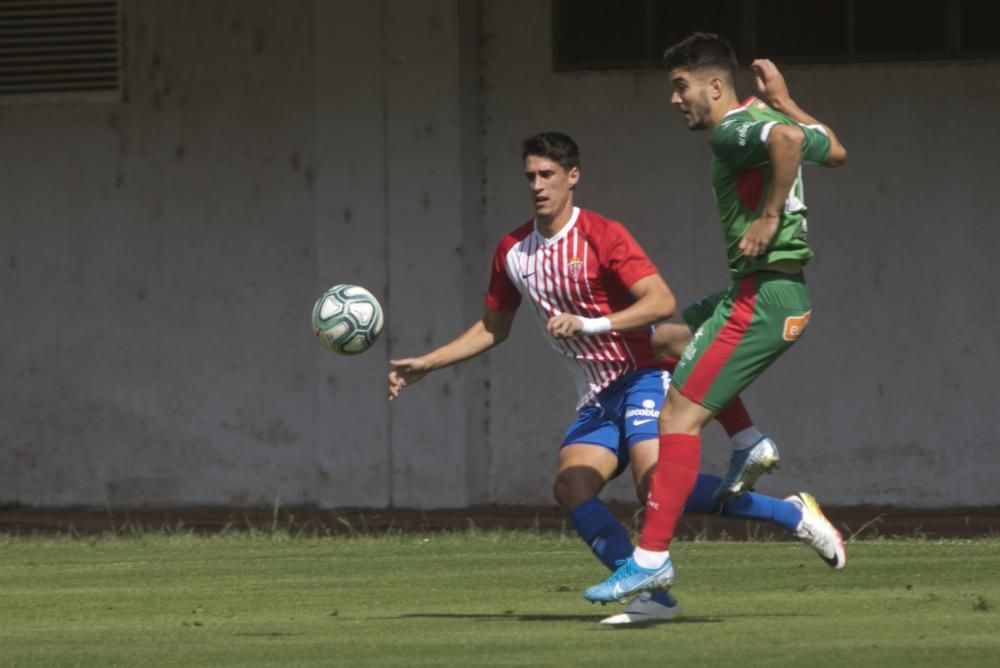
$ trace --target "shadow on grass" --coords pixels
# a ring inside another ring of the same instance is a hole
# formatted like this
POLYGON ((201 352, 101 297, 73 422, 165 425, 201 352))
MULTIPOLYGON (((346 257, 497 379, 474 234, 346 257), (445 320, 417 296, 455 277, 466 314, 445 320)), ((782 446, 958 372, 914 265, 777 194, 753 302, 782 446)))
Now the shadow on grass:
MULTIPOLYGON (((609 611, 604 614, 596 616, 592 614, 585 615, 545 614, 516 614, 512 612, 500 613, 465 614, 455 613, 417 613, 407 614, 390 617, 383 617, 378 619, 412 619, 416 618, 433 619, 463 619, 479 621, 487 621, 508 620, 522 622, 562 622, 567 621, 598 622, 603 618, 613 613, 609 611)), ((713 617, 685 616, 665 623, 672 624, 699 623, 719 623, 725 620, 713 617)), ((634 627, 654 626, 660 624, 643 624, 623 625, 634 627)))

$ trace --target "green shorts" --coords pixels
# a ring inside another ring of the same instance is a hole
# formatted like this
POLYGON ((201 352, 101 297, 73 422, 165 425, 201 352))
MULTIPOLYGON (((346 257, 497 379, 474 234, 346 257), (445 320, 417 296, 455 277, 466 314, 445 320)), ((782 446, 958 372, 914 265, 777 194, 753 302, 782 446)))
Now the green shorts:
POLYGON ((683 353, 674 373, 671 384, 687 398, 715 412, 724 408, 796 341, 800 338, 811 316, 811 300, 802 274, 791 275, 762 271, 740 279, 729 289, 709 296, 684 310, 683 317, 695 335, 683 353))

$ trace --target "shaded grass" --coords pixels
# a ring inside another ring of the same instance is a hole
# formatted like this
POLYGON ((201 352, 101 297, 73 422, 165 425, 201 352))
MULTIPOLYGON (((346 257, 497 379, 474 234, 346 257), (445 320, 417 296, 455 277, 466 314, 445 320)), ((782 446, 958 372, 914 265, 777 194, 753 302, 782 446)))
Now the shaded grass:
POLYGON ((673 552, 680 579, 674 591, 687 612, 682 621, 650 627, 610 628, 596 623, 619 608, 592 606, 581 599, 580 590, 606 576, 599 563, 570 535, 472 530, 464 533, 323 539, 297 537, 281 531, 200 536, 183 532, 85 538, 0 538, 0 666, 574 666, 578 665, 927 666, 995 666, 1000 655, 1000 541, 873 540, 852 543, 847 571, 831 572, 808 548, 792 542, 677 542, 673 552))

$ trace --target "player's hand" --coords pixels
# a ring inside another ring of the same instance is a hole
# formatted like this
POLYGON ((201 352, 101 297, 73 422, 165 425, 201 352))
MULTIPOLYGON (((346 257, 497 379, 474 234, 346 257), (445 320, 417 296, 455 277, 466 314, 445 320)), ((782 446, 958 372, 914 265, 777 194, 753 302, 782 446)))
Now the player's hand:
POLYGON ((756 257, 765 253, 778 228, 779 220, 778 216, 770 216, 766 215, 752 222, 744 236, 739 243, 738 247, 745 257, 756 257))
POLYGON ((751 67, 755 74, 757 90, 760 96, 764 98, 771 106, 779 110, 790 97, 787 85, 783 76, 773 62, 768 59, 757 59, 752 62, 751 67))
POLYGON ((419 381, 431 370, 429 363, 422 358, 407 358, 398 360, 389 360, 393 368, 388 375, 388 399, 391 401, 399 396, 400 391, 405 387, 419 381))
POLYGON ((546 322, 546 330, 548 334, 557 339, 567 339, 575 337, 583 328, 583 324, 577 316, 566 313, 562 313, 552 317, 546 322))

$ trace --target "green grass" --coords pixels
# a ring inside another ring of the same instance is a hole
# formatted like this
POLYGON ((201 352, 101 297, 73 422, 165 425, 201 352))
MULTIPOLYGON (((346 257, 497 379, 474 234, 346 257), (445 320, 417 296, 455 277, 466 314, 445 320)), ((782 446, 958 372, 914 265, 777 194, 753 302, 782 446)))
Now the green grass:
POLYGON ((681 621, 642 628, 610 628, 596 622, 620 608, 592 606, 581 599, 580 590, 606 576, 603 570, 575 538, 550 534, 474 532, 464 534, 346 538, 291 538, 282 533, 204 537, 160 534, 99 538, 0 538, 0 666, 475 666, 893 666, 996 666, 1000 661, 1000 541, 871 540, 850 544, 848 570, 832 573, 808 548, 792 542, 678 542, 673 551, 679 579, 674 591, 687 612, 681 621))

